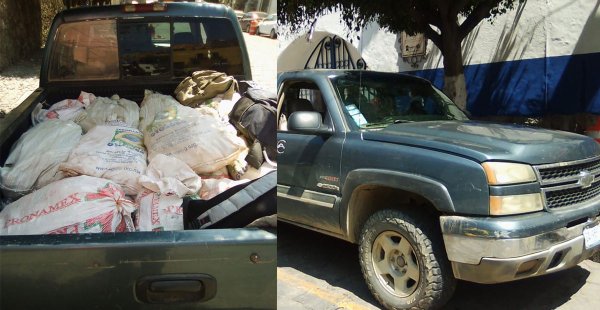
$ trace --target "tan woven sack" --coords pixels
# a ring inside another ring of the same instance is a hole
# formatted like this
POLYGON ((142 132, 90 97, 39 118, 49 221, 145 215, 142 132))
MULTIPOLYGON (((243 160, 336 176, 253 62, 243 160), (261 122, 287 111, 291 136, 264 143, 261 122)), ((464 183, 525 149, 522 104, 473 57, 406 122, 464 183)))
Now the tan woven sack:
POLYGON ((218 95, 223 95, 223 98, 227 100, 231 100, 232 96, 238 89, 237 81, 231 76, 226 75, 225 73, 209 70, 195 71, 191 77, 185 78, 178 86, 175 91, 176 97, 180 103, 187 106, 196 107, 200 105, 207 100, 215 97, 218 95))

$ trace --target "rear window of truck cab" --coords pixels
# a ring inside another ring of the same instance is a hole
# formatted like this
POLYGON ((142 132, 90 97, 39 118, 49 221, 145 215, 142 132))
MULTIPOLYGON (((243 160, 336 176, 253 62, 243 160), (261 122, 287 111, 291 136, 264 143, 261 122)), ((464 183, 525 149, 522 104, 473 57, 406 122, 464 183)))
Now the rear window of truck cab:
POLYGON ((227 73, 229 75, 240 75, 244 74, 242 51, 232 22, 226 18, 211 17, 156 21, 107 19, 103 20, 81 21, 62 24, 58 27, 51 52, 48 77, 50 81, 97 80, 106 80, 152 78, 179 78, 188 76, 195 71, 208 69, 227 73))

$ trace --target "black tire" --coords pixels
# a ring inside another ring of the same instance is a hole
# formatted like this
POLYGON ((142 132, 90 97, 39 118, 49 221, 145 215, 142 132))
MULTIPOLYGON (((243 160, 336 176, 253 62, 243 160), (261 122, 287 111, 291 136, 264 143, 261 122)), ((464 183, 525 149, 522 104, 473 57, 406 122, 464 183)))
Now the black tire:
POLYGON ((364 223, 359 242, 359 256, 363 275, 372 294, 386 309, 429 309, 441 307, 448 301, 454 292, 456 284, 443 245, 441 233, 437 223, 429 218, 416 214, 407 214, 397 210, 383 210, 375 213, 364 223), (400 283, 407 291, 400 291, 395 284, 396 280, 400 283), (407 251, 406 240, 411 247, 407 251))
POLYGON ((277 36, 275 29, 272 29, 269 36, 271 39, 275 39, 277 36))

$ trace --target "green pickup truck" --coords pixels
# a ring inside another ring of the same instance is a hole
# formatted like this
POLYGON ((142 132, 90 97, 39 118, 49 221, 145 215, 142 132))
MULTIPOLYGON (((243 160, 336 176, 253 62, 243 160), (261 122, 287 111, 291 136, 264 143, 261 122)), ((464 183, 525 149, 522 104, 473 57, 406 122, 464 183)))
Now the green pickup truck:
POLYGON ((359 260, 366 283, 376 299, 387 309, 425 309, 441 307, 453 295, 456 279, 486 284, 499 283, 539 276, 573 267, 600 250, 600 145, 590 138, 570 133, 520 126, 472 121, 442 93, 425 80, 408 75, 360 70, 318 70, 283 72, 278 78, 279 84, 277 150, 278 161, 277 202, 279 220, 358 244, 359 260))
MULTIPOLYGON (((176 231, 54 235, 0 236, 0 309, 45 309, 61 307, 67 309, 127 309, 146 308, 267 309, 276 307, 276 235, 266 230, 251 228, 230 228, 176 231)), ((170 95, 185 76, 197 70, 208 69, 224 72, 241 80, 251 80, 250 64, 242 33, 233 10, 225 6, 201 3, 169 3, 165 4, 131 5, 80 8, 64 11, 56 16, 49 33, 40 74, 40 87, 14 110, 0 120, 0 164, 4 165, 12 145, 32 125, 31 112, 40 103, 46 106, 67 98, 76 98, 81 90, 108 97, 114 94, 140 103, 146 88, 170 95)), ((271 174, 273 191, 249 203, 275 203, 275 181, 271 174)), ((239 193, 229 192, 230 200, 239 193)), ((184 200, 191 205, 194 201, 184 200)))

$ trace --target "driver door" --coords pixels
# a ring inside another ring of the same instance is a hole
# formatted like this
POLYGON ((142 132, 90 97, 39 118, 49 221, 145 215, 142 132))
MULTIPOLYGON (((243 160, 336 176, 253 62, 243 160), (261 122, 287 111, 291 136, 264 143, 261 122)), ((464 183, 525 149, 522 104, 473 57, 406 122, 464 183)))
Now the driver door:
POLYGON ((278 216, 282 219, 314 228, 325 230, 335 233, 340 233, 338 201, 340 196, 340 156, 345 133, 335 129, 342 128, 334 123, 323 99, 321 88, 317 83, 309 80, 288 80, 282 86, 279 98, 278 115, 277 149, 278 155, 278 192, 277 196, 278 210, 278 216), (323 125, 332 129, 332 133, 324 134, 317 134, 305 132, 295 132, 287 129, 287 119, 296 111, 313 111, 318 112, 322 115, 323 125))

